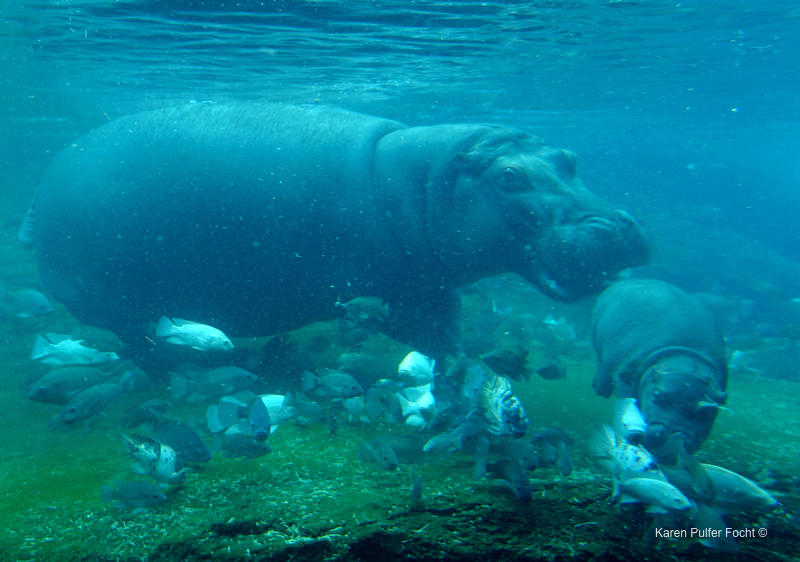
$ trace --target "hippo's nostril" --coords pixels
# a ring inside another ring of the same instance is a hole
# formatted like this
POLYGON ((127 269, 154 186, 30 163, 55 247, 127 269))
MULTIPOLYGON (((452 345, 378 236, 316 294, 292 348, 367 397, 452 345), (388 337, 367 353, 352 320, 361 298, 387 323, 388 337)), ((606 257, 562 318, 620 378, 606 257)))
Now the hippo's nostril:
POLYGON ((624 223, 629 226, 637 224, 634 218, 630 214, 623 210, 614 210, 615 214, 618 215, 619 219, 624 223))
POLYGON ((607 219, 594 215, 592 216, 588 216, 581 221, 582 226, 583 225, 610 230, 615 230, 617 227, 613 222, 607 219))

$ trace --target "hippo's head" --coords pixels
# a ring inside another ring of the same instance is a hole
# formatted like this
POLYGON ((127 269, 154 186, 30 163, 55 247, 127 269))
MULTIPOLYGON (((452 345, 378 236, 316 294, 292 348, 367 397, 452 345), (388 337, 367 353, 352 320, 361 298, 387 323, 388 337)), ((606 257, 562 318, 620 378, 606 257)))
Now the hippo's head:
POLYGON ((649 257, 649 247, 641 228, 629 214, 614 208, 587 190, 576 174, 576 156, 572 152, 548 147, 531 135, 503 127, 485 127, 481 136, 469 148, 455 155, 455 183, 449 197, 430 200, 439 208, 428 210, 429 216, 437 215, 448 222, 447 229, 437 227, 436 232, 449 231, 449 238, 436 240, 440 256, 452 256, 452 267, 458 261, 485 275, 508 271, 518 273, 536 285, 549 296, 565 300, 573 300, 599 292, 624 269, 647 264, 649 257))
POLYGON ((696 452, 709 435, 719 408, 724 404, 727 395, 720 386, 720 374, 714 363, 697 355, 669 355, 659 360, 643 374, 639 384, 639 408, 647 424, 644 446, 659 457, 659 451, 674 452, 674 445, 679 444, 690 454, 696 452))

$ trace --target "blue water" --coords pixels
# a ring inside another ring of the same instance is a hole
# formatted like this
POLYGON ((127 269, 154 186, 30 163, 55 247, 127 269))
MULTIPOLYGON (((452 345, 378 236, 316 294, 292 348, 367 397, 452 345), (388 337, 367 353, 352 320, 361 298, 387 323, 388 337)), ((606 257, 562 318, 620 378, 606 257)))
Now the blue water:
POLYGON ((290 102, 319 102, 400 120, 410 125, 467 121, 497 122, 536 132, 552 143, 579 152, 584 181, 599 194, 644 211, 670 209, 675 204, 718 209, 719 225, 743 233, 798 259, 798 231, 792 219, 798 209, 798 63, 800 11, 792 2, 749 2, 606 1, 540 2, 72 2, 34 2, 2 6, 3 74, 0 163, 6 167, 41 158, 112 116, 191 100, 262 99, 290 102))
MULTIPOLYGON (((509 2, 366 0, 342 1, 44 1, 0 4, 0 192, 5 200, 2 276, 30 273, 32 258, 13 247, 14 225, 21 218, 49 160, 72 140, 120 115, 193 101, 259 100, 329 104, 414 125, 463 122, 492 122, 523 129, 579 154, 579 172, 590 190, 636 215, 655 240, 654 263, 641 273, 669 280, 692 292, 709 292, 756 302, 751 324, 731 330, 772 337, 783 326, 800 326, 800 313, 789 301, 800 296, 800 73, 800 6, 789 0, 678 1, 593 0, 509 2)), ((24 360, 28 335, 7 351, 18 366, 24 360)), ((740 412, 732 424, 744 432, 745 419, 740 412)), ((716 450, 719 457, 737 455, 724 447, 716 450)), ((23 365, 13 385, 29 374, 23 365)), ((3 399, 20 401, 16 391, 3 399)), ((46 419, 44 409, 31 419, 46 419)), ((59 435, 59 447, 70 450, 59 435)), ((50 435, 36 436, 44 444, 50 435)))

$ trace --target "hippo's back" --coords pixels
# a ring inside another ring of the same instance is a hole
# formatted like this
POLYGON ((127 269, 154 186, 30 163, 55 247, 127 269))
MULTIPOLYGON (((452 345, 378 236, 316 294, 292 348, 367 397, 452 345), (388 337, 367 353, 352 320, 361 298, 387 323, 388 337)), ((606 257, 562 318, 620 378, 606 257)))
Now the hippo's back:
MULTIPOLYGON (((122 117, 92 131, 63 150, 53 162, 39 188, 34 206, 33 242, 37 245, 41 277, 50 291, 84 322, 111 328, 155 319, 164 314, 237 327, 241 333, 283 330, 275 302, 310 281, 296 278, 300 270, 313 277, 319 264, 306 263, 303 270, 295 263, 326 245, 329 256, 371 227, 366 220, 342 220, 341 208, 368 218, 371 210, 369 197, 374 146, 382 136, 404 126, 396 122, 329 108, 285 106, 275 104, 189 105, 122 117)), ((307 321, 302 305, 293 311, 296 323, 307 321)))
POLYGON ((599 394, 608 396, 614 383, 618 380, 633 386, 641 374, 644 363, 651 354, 663 349, 673 347, 683 347, 700 353, 716 364, 721 372, 726 372, 724 341, 712 316, 702 304, 687 293, 666 282, 648 279, 620 281, 604 291, 597 300, 592 319, 592 342, 598 356, 597 373, 594 385, 599 394))

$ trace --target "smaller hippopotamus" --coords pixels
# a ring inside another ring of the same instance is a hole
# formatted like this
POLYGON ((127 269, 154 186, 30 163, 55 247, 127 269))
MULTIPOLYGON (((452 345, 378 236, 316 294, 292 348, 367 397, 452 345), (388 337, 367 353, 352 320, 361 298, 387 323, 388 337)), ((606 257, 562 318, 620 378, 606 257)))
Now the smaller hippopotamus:
POLYGON ((723 338, 709 311, 698 301, 683 291, 665 282, 654 280, 628 280, 613 284, 600 295, 595 306, 592 319, 592 343, 597 355, 596 374, 592 384, 597 394, 608 398, 615 389, 618 396, 635 398, 647 425, 643 444, 661 460, 682 447, 687 453, 694 453, 708 437, 719 408, 726 401, 727 371, 723 338))

